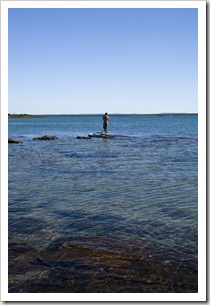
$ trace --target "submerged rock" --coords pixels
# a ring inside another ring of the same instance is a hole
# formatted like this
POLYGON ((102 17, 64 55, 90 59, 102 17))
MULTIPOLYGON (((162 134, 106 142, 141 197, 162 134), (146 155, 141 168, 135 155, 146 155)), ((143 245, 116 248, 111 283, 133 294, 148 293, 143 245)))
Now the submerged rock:
POLYGON ((50 136, 44 135, 46 136, 38 137, 33 138, 33 140, 52 140, 59 139, 55 136, 50 136))
POLYGON ((87 136, 77 136, 77 139, 91 139, 91 137, 87 136))
POLYGON ((9 293, 198 293, 198 287, 197 258, 187 258, 185 253, 175 252, 157 245, 143 241, 124 241, 119 239, 108 237, 78 237, 56 240, 48 248, 38 250, 23 244, 11 244, 8 249, 9 267, 9 293))
POLYGON ((9 138, 8 139, 8 143, 12 143, 17 144, 23 143, 23 142, 15 139, 9 138))

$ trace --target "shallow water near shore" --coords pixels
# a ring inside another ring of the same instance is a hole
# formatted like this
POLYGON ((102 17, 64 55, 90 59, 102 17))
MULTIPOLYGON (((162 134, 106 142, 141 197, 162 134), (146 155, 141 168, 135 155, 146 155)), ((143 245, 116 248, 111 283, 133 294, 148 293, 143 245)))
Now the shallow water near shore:
POLYGON ((198 187, 197 116, 110 116, 109 133, 121 136, 110 139, 77 139, 76 136, 85 136, 89 133, 101 131, 103 118, 97 116, 44 116, 40 118, 9 119, 9 137, 22 140, 23 144, 9 144, 9 292, 197 292, 197 245, 198 187), (33 137, 38 137, 45 135, 54 135, 59 139, 51 141, 32 141, 33 137))

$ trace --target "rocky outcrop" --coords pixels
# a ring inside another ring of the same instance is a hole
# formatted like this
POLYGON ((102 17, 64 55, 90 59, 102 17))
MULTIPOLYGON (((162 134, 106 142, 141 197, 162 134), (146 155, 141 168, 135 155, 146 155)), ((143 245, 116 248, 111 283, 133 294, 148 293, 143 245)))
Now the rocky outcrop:
POLYGON ((23 142, 15 139, 9 138, 8 139, 8 143, 12 143, 17 144, 23 143, 23 142))
POLYGON ((44 135, 46 136, 38 137, 33 138, 33 140, 52 140, 59 139, 55 136, 50 136, 44 135))
POLYGON ((94 138, 92 137, 103 138, 114 138, 115 136, 116 135, 112 135, 104 133, 96 134, 91 133, 87 135, 89 136, 87 137, 94 138))

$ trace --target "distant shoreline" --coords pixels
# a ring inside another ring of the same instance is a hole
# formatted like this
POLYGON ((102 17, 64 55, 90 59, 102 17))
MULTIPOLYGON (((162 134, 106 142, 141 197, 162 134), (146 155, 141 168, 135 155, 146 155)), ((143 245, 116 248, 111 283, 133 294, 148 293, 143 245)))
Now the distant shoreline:
POLYGON ((38 115, 24 114, 8 114, 8 118, 33 118, 42 117, 42 115, 38 115))
MULTIPOLYGON (((97 114, 43 114, 39 115, 29 114, 8 114, 8 118, 39 118, 49 116, 99 116, 104 115, 99 113, 97 114)), ((139 114, 135 113, 129 114, 111 113, 108 114, 111 116, 196 116, 199 114, 197 113, 166 113, 148 114, 139 114)))

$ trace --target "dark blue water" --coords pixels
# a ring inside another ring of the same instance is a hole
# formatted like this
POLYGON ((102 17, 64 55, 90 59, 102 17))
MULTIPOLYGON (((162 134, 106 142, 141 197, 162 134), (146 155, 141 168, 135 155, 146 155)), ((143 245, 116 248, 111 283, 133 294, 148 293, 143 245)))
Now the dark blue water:
MULTIPOLYGON (((9 144, 9 245, 14 246, 18 249, 21 245, 31 247, 37 251, 47 251, 52 243, 64 243, 68 240, 90 240, 94 246, 95 240, 116 240, 125 244, 126 249, 136 244, 146 245, 151 244, 155 254, 165 250, 168 254, 168 259, 174 261, 179 253, 179 260, 197 259, 197 233, 198 197, 198 143, 197 116, 114 116, 110 116, 109 133, 124 136, 111 139, 94 138, 86 140, 75 138, 93 132, 99 132, 102 128, 102 116, 45 116, 40 118, 18 119, 9 119, 9 137, 20 139, 23 144, 9 144), (53 141, 34 141, 32 138, 44 135, 53 135, 59 138, 53 141)), ((109 250, 104 242, 103 249, 109 250)))

